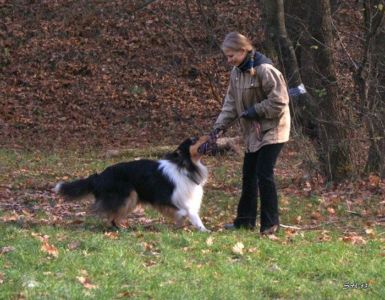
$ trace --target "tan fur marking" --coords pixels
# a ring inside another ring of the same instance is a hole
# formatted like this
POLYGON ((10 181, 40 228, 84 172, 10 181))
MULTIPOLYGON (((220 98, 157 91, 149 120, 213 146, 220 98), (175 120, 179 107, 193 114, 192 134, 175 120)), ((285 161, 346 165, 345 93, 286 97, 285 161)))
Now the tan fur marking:
POLYGON ((153 206, 153 207, 165 217, 169 219, 173 219, 175 218, 176 210, 175 208, 171 207, 157 205, 153 206))
POLYGON ((113 222, 115 223, 117 227, 125 227, 123 223, 123 219, 127 218, 128 213, 129 213, 135 209, 138 201, 138 197, 136 192, 134 190, 126 199, 124 204, 118 211, 114 213, 110 213, 108 216, 108 222, 111 224, 113 222))
POLYGON ((198 152, 199 147, 203 144, 208 141, 209 137, 210 136, 203 136, 199 138, 199 139, 194 145, 190 146, 190 153, 192 161, 195 162, 199 161, 202 155, 198 152))

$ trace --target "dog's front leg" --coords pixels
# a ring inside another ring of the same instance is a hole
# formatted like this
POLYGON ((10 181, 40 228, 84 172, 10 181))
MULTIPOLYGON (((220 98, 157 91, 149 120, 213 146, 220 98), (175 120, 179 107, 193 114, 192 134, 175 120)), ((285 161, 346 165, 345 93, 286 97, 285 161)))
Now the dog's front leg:
POLYGON ((192 225, 200 231, 203 232, 212 232, 206 228, 203 224, 200 218, 198 213, 197 212, 193 212, 189 211, 188 214, 188 216, 192 225))
POLYGON ((187 214, 187 212, 185 210, 181 209, 181 210, 176 211, 174 216, 175 224, 176 224, 176 228, 182 228, 184 224, 185 218, 187 214))

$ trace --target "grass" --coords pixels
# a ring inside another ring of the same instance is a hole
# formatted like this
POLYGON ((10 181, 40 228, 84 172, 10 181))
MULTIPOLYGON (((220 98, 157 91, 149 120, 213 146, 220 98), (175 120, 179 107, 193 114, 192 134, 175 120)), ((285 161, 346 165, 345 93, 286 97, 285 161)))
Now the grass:
MULTIPOLYGON (((59 180, 83 176, 102 169, 114 162, 142 157, 156 158, 158 153, 154 149, 128 152, 121 156, 106 159, 102 153, 90 153, 79 157, 77 153, 59 153, 51 154, 1 150, 0 203, 0 299, 15 299, 19 298, 36 299, 118 299, 123 298, 148 299, 381 299, 385 293, 384 230, 380 224, 373 224, 369 235, 365 235, 365 221, 355 216, 347 215, 341 210, 337 210, 338 222, 321 224, 314 230, 282 230, 276 237, 262 238, 255 232, 245 231, 227 232, 221 230, 222 224, 233 219, 240 188, 240 173, 241 159, 235 156, 204 159, 211 172, 202 209, 202 216, 207 227, 213 229, 213 233, 199 233, 187 227, 183 230, 177 230, 159 215, 150 210, 128 229, 114 232, 95 217, 84 214, 87 202, 64 204, 58 201, 48 189, 59 180), (351 242, 347 236, 353 232, 364 239, 351 242), (54 253, 44 250, 44 242, 55 249, 54 253), (242 253, 234 247, 237 243, 243 243, 242 253)), ((300 214, 302 224, 315 225, 310 215, 321 203, 316 194, 308 198, 281 193, 281 219, 283 224, 292 224, 300 214)))

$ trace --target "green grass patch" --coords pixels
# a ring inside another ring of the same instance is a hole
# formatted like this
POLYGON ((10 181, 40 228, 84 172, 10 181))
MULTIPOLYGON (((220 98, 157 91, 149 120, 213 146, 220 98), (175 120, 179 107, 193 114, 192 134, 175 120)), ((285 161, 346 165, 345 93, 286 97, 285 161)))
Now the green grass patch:
POLYGON ((320 242, 316 233, 307 233, 284 243, 282 235, 276 242, 266 238, 260 238, 253 232, 242 231, 230 233, 221 232, 209 234, 181 231, 173 231, 165 227, 158 231, 135 230, 120 231, 116 239, 110 239, 102 232, 88 227, 75 229, 41 226, 31 229, 21 228, 15 225, 1 224, 2 244, 13 246, 14 250, 0 257, 0 264, 3 281, 0 291, 0 299, 9 299, 23 296, 33 299, 54 299, 58 298, 79 299, 86 297, 101 299, 111 299, 126 295, 136 298, 175 299, 228 299, 271 298, 290 299, 294 298, 307 299, 344 298, 380 299, 385 291, 383 272, 385 266, 380 254, 383 249, 383 242, 371 241, 366 246, 348 245, 334 237, 329 242, 320 242), (49 236, 49 242, 59 250, 57 259, 40 250, 42 243, 30 234, 33 233, 49 236), (242 255, 234 254, 232 248, 238 242, 242 242, 245 247, 242 255), (94 288, 86 289, 79 280, 80 276, 86 278, 94 288), (344 288, 347 284, 360 284, 357 288, 344 288), (70 247, 74 242, 78 246, 74 249, 70 247), (206 243, 210 236, 213 243, 206 243))
POLYGON ((367 227, 366 220, 347 213, 335 203, 335 215, 331 220, 319 196, 303 197, 280 193, 282 223, 298 226, 314 226, 314 230, 283 230, 275 237, 261 238, 256 231, 222 231, 222 224, 231 221, 234 216, 240 191, 241 157, 227 156, 204 159, 211 172, 206 190, 201 214, 207 227, 212 229, 213 233, 199 233, 189 227, 177 230, 160 215, 150 210, 146 210, 147 223, 134 218, 129 228, 116 232, 105 226, 101 220, 86 213, 87 201, 66 204, 62 203, 48 190, 59 180, 81 177, 101 170, 113 163, 138 157, 158 158, 164 149, 151 149, 125 152, 112 158, 105 158, 105 154, 91 153, 79 157, 77 153, 27 153, 18 151, 0 150, 0 159, 3 163, 0 181, 0 299, 86 299, 117 299, 122 298, 151 299, 382 299, 385 293, 384 230, 378 223, 367 227))

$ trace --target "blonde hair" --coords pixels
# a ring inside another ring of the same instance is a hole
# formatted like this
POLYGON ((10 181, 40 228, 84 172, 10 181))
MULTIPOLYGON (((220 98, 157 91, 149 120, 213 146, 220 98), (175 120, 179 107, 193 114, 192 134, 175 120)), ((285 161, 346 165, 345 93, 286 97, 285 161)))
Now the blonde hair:
MULTIPOLYGON (((222 43, 221 48, 223 52, 225 49, 229 49, 235 51, 245 50, 248 52, 250 52, 254 50, 254 48, 250 39, 249 39, 245 36, 237 32, 229 32, 225 37, 225 38, 222 43)), ((252 76, 256 76, 256 70, 252 66, 249 71, 252 76)), ((252 62, 254 60, 254 56, 252 53, 251 58, 252 62)))
POLYGON ((229 32, 225 37, 225 38, 222 43, 221 48, 222 50, 226 49, 230 49, 236 51, 243 49, 247 51, 252 51, 254 48, 251 41, 245 36, 237 32, 229 32))

